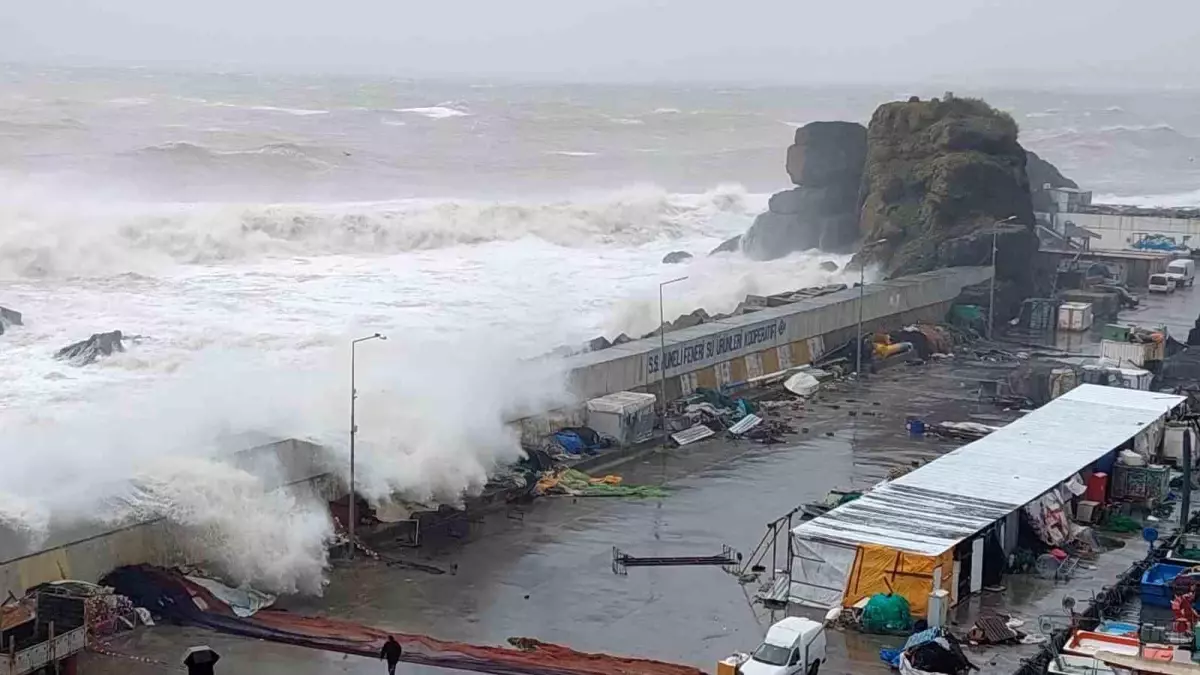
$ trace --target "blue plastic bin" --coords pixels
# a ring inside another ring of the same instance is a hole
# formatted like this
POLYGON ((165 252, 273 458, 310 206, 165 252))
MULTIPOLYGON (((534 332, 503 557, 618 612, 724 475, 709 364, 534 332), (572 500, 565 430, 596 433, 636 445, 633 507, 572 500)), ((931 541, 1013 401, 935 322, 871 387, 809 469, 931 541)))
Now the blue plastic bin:
POLYGON ((1157 563, 1145 571, 1142 577, 1140 587, 1140 595, 1143 605, 1149 605, 1170 608, 1173 597, 1172 583, 1177 576, 1187 568, 1181 566, 1162 563, 1157 563))

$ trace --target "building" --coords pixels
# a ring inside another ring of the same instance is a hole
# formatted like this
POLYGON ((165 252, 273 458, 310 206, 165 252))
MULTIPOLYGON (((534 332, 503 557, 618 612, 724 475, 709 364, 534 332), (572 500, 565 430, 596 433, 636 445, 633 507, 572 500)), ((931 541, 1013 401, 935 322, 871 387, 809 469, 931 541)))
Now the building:
POLYGON ((931 593, 946 590, 949 607, 983 587, 985 577, 998 578, 1007 557, 1016 549, 1022 509, 1033 504, 1043 509, 1065 483, 1076 487, 1097 469, 1110 466, 1121 446, 1155 444, 1163 418, 1185 400, 1180 396, 1086 384, 1080 386, 988 436, 960 448, 904 476, 879 485, 861 497, 793 529, 789 575, 770 592, 770 599, 782 600, 785 587, 788 601, 819 608, 850 607, 875 594, 894 592, 906 598, 914 615, 925 615, 931 593))

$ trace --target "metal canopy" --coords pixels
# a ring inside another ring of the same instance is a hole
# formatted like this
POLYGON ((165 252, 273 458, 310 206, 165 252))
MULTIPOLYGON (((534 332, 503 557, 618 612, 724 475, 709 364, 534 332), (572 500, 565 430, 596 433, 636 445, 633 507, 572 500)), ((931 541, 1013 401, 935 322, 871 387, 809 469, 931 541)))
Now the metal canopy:
POLYGON ((857 499, 793 529, 796 537, 845 545, 876 544, 935 557, 1034 500, 1137 435, 1183 401, 1181 396, 1085 384, 981 439, 964 446, 888 483, 881 484, 857 499))

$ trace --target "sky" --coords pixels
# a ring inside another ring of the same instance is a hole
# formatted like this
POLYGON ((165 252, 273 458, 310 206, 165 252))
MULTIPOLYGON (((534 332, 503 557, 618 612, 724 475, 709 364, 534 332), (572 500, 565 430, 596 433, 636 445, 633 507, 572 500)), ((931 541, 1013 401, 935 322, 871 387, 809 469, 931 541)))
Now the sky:
POLYGON ((159 0, 13 0, 0 3, 0 61, 73 65, 127 65, 420 76, 483 76, 576 81, 725 81, 753 83, 871 83, 969 80, 973 84, 1200 86, 1200 3, 1193 0, 1050 0, 826 0, 433 0, 208 0, 188 3, 159 0))

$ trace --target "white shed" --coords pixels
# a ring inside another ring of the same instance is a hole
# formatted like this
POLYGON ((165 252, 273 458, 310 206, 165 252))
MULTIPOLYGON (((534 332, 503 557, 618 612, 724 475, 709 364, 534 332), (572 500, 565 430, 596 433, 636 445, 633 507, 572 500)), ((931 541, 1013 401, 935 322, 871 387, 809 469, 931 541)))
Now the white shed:
POLYGON ((612 437, 618 445, 627 445, 641 442, 652 438, 655 422, 655 404, 657 399, 655 394, 620 391, 587 401, 587 425, 603 436, 612 437))

